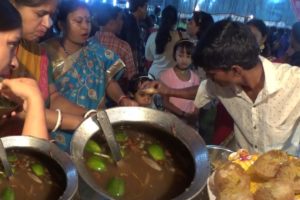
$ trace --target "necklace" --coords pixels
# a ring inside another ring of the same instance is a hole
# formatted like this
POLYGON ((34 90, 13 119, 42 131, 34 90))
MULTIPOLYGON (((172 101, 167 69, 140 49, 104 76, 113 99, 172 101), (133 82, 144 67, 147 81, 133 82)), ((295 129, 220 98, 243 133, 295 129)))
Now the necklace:
POLYGON ((178 70, 176 71, 183 75, 187 75, 185 74, 189 73, 189 67, 185 69, 182 69, 177 66, 179 65, 175 65, 175 68, 178 70))
MULTIPOLYGON (((65 47, 63 43, 63 40, 61 39, 60 38, 59 43, 63 50, 66 55, 69 56, 73 54, 74 52, 73 53, 69 52, 65 47)), ((86 43, 84 44, 82 44, 79 49, 75 51, 76 52, 77 51, 83 47, 86 43)))

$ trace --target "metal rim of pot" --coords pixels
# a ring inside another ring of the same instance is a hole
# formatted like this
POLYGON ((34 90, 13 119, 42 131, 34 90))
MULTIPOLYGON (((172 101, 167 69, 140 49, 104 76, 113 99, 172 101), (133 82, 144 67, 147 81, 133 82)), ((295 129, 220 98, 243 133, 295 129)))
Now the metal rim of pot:
MULTIPOLYGON (((183 193, 173 199, 179 200, 186 199, 193 199, 205 188, 207 179, 210 173, 208 154, 206 146, 201 136, 196 131, 173 115, 168 113, 148 108, 140 107, 114 107, 116 108, 107 109, 106 111, 112 124, 117 123, 143 123, 147 122, 151 125, 155 125, 164 130, 181 141, 189 151, 193 157, 195 170, 193 179, 190 185, 183 193), (171 133, 171 128, 175 130, 175 134, 171 133)), ((92 188, 97 194, 104 198, 111 199, 113 197, 108 196, 96 183, 86 170, 83 157, 84 148, 88 140, 101 129, 96 120, 96 115, 88 118, 82 122, 75 132, 71 144, 71 156, 80 176, 88 186, 92 188)))
POLYGON ((59 149, 56 145, 47 140, 32 137, 28 136, 9 136, 5 137, 1 138, 5 149, 9 148, 10 149, 17 148, 34 150, 50 158, 56 162, 61 168, 64 172, 66 177, 66 187, 62 195, 60 196, 59 200, 71 200, 75 195, 77 191, 78 187, 78 177, 77 172, 75 166, 72 161, 68 154, 59 149))

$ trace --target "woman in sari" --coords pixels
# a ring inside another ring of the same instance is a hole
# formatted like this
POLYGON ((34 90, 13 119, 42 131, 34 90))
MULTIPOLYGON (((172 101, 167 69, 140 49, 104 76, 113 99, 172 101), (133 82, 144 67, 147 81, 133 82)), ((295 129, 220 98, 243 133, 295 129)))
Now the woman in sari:
MULTIPOLYGON (((25 113, 26 117, 22 132, 23 135, 28 135, 45 139, 49 138, 46 126, 44 104, 42 96, 40 92, 37 84, 34 80, 26 78, 18 78, 16 79, 5 79, 1 80, 0 87, 0 94, 11 100, 15 100, 17 99, 22 101, 22 106, 25 113)), ((17 10, 6 0, 0 0, 0 20, 1 18, 0 27, 0 73, 1 79, 7 77, 11 68, 17 68, 19 64, 16 57, 16 51, 21 35, 21 28, 22 24, 21 17, 17 10)), ((0 116, 1 118, 4 116, 0 116)))
MULTIPOLYGON (((74 130, 81 123, 84 114, 87 110, 63 98, 57 91, 51 78, 52 76, 48 76, 48 64, 49 64, 45 49, 44 49, 37 43, 41 37, 45 35, 46 31, 51 27, 52 23, 51 17, 55 12, 58 0, 9 0, 18 11, 20 13, 22 20, 22 31, 21 40, 17 48, 17 57, 19 62, 19 66, 17 70, 12 70, 12 77, 27 77, 35 79, 37 82, 47 106, 46 113, 47 128, 51 130, 55 129, 74 130)), ((8 135, 6 134, 15 135, 20 134, 24 123, 24 113, 22 112, 13 117, 9 118, 0 129, 1 135, 8 135)), ((10 23, 9 20, 3 23, 10 23)))
MULTIPOLYGON (((73 1, 71 5, 68 1, 63 1, 59 6, 57 18, 57 27, 61 32, 62 36, 50 39, 44 43, 49 56, 53 72, 54 81, 61 94, 70 101, 87 109, 101 109, 105 108, 105 95, 109 96, 114 101, 120 105, 133 106, 137 105, 137 103, 126 97, 115 79, 121 75, 122 71, 125 67, 123 63, 115 53, 101 46, 96 38, 88 38, 91 28, 91 21, 90 13, 86 4, 78 1, 73 1)), ((58 138, 67 145, 70 134, 61 131, 53 133, 55 138, 58 138)))

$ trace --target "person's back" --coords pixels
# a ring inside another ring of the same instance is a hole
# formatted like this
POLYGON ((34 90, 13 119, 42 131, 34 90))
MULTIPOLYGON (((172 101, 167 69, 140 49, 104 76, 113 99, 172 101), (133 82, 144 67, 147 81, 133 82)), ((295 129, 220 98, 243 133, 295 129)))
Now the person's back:
POLYGON ((148 61, 152 61, 152 64, 150 68, 148 73, 157 79, 159 78, 161 72, 175 65, 175 62, 173 58, 173 49, 176 42, 182 38, 181 32, 174 30, 177 22, 177 11, 175 7, 171 6, 167 6, 162 13, 161 23, 159 28, 157 32, 153 33, 150 35, 146 44, 145 56, 148 61))
POLYGON ((145 60, 144 53, 145 45, 143 40, 141 31, 139 25, 140 21, 144 19, 147 15, 147 0, 130 0, 129 3, 130 9, 130 13, 125 13, 124 18, 124 22, 123 27, 119 35, 120 38, 125 41, 130 45, 133 55, 135 64, 138 70, 138 74, 143 74, 145 70, 145 60))
POLYGON ((101 29, 95 33, 95 37, 99 40, 100 44, 118 54, 121 59, 125 65, 125 71, 119 82, 123 90, 125 91, 127 90, 128 82, 137 72, 137 69, 134 62, 132 51, 129 45, 126 41, 122 40, 116 36, 122 28, 123 24, 123 13, 121 9, 117 7, 113 7, 112 5, 108 4, 102 4, 98 10, 93 13, 96 23, 101 29))
POLYGON ((151 67, 150 68, 148 72, 150 74, 157 79, 159 79, 161 73, 166 70, 173 67, 176 63, 172 56, 173 54, 173 49, 177 41, 181 39, 180 35, 179 35, 178 31, 174 30, 170 32, 170 34, 172 38, 166 45, 165 50, 162 54, 157 54, 155 51, 156 48, 155 39, 157 35, 157 32, 152 33, 149 37, 146 46, 145 55, 147 60, 152 61, 151 67))

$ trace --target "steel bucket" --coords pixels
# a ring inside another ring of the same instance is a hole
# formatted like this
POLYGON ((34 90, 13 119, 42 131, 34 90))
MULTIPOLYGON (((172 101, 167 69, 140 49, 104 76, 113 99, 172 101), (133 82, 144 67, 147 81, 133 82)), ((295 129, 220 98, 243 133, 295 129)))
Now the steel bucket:
POLYGON ((73 199, 77 191, 78 187, 78 177, 76 169, 73 163, 68 154, 62 151, 54 144, 46 140, 36 138, 27 136, 9 136, 1 138, 5 149, 18 149, 34 153, 38 153, 43 156, 50 158, 50 160, 58 164, 61 169, 63 170, 65 178, 66 186, 65 184, 65 189, 63 193, 58 200, 69 200, 73 199))
MULTIPOLYGON (((195 172, 189 187, 182 193, 173 199, 179 200, 195 199, 200 192, 202 191, 206 184, 206 181, 210 173, 207 148, 202 138, 196 131, 173 115, 165 112, 158 111, 153 109, 138 107, 115 107, 117 108, 107 109, 106 111, 110 120, 112 125, 122 123, 149 125, 164 131, 169 136, 177 139, 187 148, 193 159, 195 172)), ((79 193, 82 199, 114 199, 107 195, 96 183, 87 171, 83 158, 84 148, 88 140, 101 129, 95 115, 95 116, 87 118, 78 128, 75 132, 71 144, 71 152, 72 158, 77 168, 81 181, 79 181, 79 193)))

